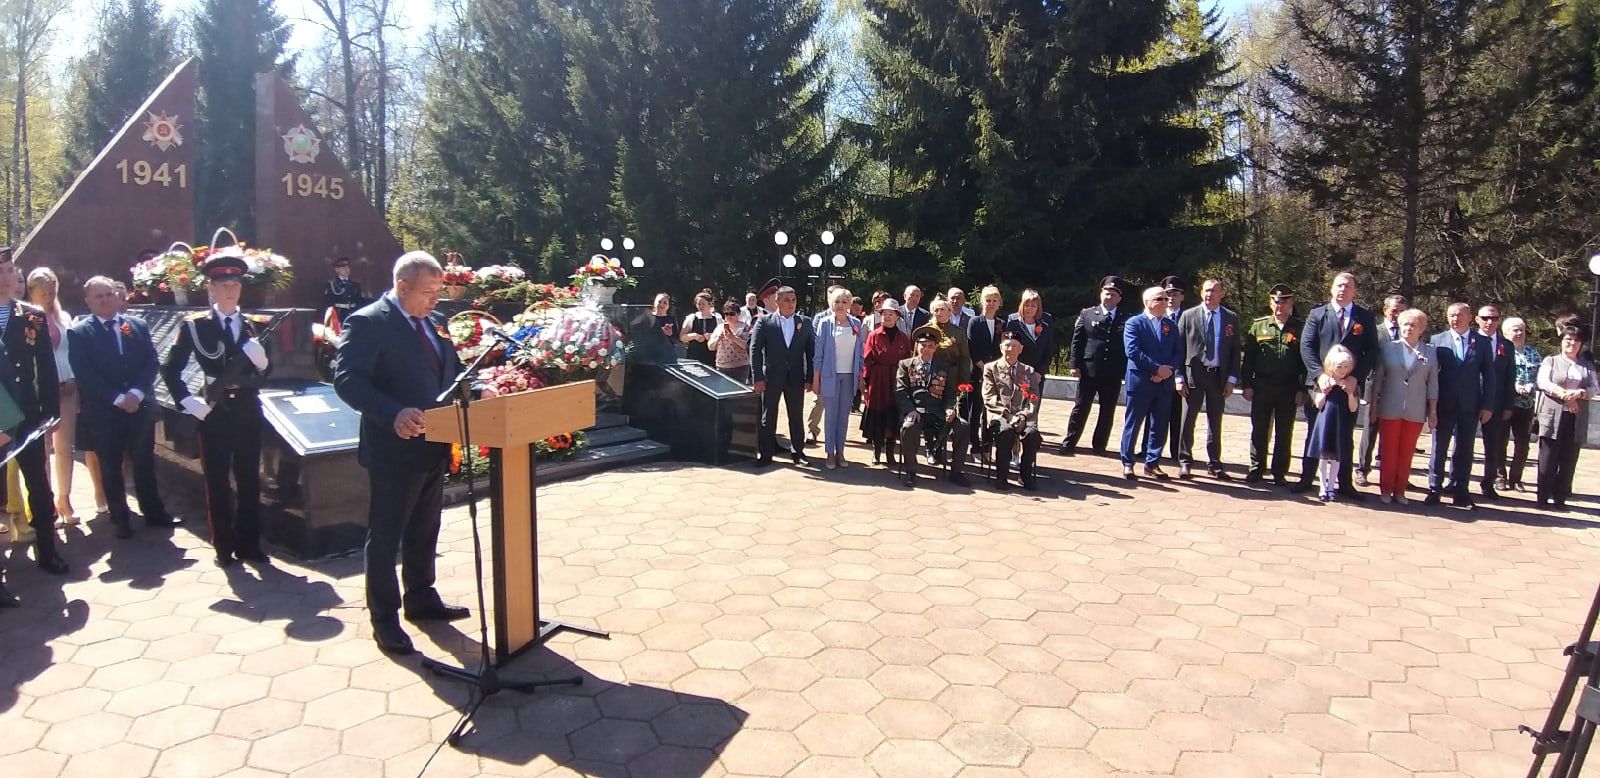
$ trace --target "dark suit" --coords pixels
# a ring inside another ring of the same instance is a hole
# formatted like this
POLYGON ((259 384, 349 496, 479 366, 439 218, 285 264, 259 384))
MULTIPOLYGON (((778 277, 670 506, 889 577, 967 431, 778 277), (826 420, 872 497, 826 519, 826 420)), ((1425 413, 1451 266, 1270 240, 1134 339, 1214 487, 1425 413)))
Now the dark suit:
MULTIPOLYGON (((20 428, 12 433, 14 438, 27 435, 45 421, 60 417, 59 380, 48 326, 43 312, 34 306, 13 299, 9 304, 9 315, 0 339, 9 368, 5 375, 5 386, 25 416, 20 428)), ((41 560, 55 556, 55 522, 54 497, 48 475, 44 441, 40 440, 18 454, 16 460, 27 491, 31 523, 37 534, 36 549, 41 560)))
POLYGON ((336 308, 341 320, 358 308, 366 303, 362 288, 356 281, 333 278, 324 286, 325 307, 336 308))
POLYGON ((446 318, 434 311, 421 321, 421 332, 389 293, 349 316, 334 367, 334 386, 339 396, 362 415, 358 459, 369 472, 370 494, 365 562, 367 605, 374 622, 394 618, 403 604, 394 561, 399 554, 405 587, 404 605, 437 603, 435 557, 441 515, 442 491, 450 457, 450 444, 427 441, 423 435, 402 440, 393 429, 395 419, 404 408, 429 409, 440 406, 435 400, 462 368, 444 330, 446 318))
POLYGON ((812 378, 815 342, 814 328, 809 318, 797 313, 793 316, 793 338, 786 343, 782 317, 774 312, 757 320, 750 339, 750 352, 752 376, 755 383, 766 382, 762 399, 762 414, 758 448, 760 459, 771 460, 776 450, 776 432, 778 405, 781 397, 789 422, 789 434, 792 450, 797 455, 803 453, 806 438, 802 410, 805 389, 812 378))
MULTIPOLYGON (((1349 313, 1341 328, 1340 310, 1331 303, 1318 306, 1309 313, 1302 331, 1301 356, 1306 368, 1307 397, 1323 373, 1322 361, 1334 345, 1343 345, 1352 352, 1356 360, 1355 379, 1361 388, 1377 363, 1380 342, 1375 318, 1370 311, 1353 303, 1349 307, 1349 313)), ((1343 491, 1353 491, 1353 461, 1345 460, 1339 464, 1339 488, 1343 491)), ((1346 438, 1342 443, 1342 450, 1353 450, 1353 429, 1357 415, 1341 405, 1339 412, 1349 415, 1344 426, 1346 438)), ((1318 458, 1304 456, 1300 484, 1307 487, 1318 468, 1318 458)), ((1317 410, 1313 402, 1304 403, 1304 412, 1309 424, 1314 426, 1317 410)))
POLYGON ((1147 467, 1158 464, 1168 429, 1168 415, 1171 411, 1177 373, 1183 363, 1183 342, 1176 327, 1169 319, 1153 317, 1143 313, 1129 319, 1124 328, 1124 348, 1128 361, 1125 376, 1127 400, 1124 431, 1121 444, 1121 460, 1125 466, 1133 465, 1135 440, 1141 428, 1148 422, 1148 432, 1145 437, 1144 460, 1147 467), (1162 365, 1171 368, 1175 374, 1157 383, 1152 377, 1162 365))
POLYGON ((1512 421, 1502 418, 1505 413, 1511 411, 1516 396, 1515 387, 1516 354, 1514 345, 1497 332, 1494 336, 1483 336, 1491 343, 1491 369, 1496 399, 1490 420, 1482 425, 1485 455, 1485 469, 1479 486, 1486 491, 1492 489, 1505 464, 1507 445, 1512 421))
POLYGON ((973 391, 966 401, 967 407, 961 411, 968 424, 971 449, 981 452, 989 451, 993 443, 993 435, 986 421, 986 410, 982 397, 983 374, 985 365, 1001 358, 999 335, 1005 331, 1005 318, 999 315, 991 321, 979 315, 970 318, 967 325, 968 348, 973 367, 971 378, 973 391))
POLYGON ((228 559, 236 552, 248 557, 260 557, 260 464, 263 418, 258 394, 264 376, 241 350, 243 343, 257 336, 257 328, 267 317, 255 318, 236 310, 228 332, 224 333, 222 317, 215 309, 189 315, 178 329, 178 337, 162 364, 161 376, 174 402, 180 406, 191 393, 181 374, 193 357, 207 377, 203 397, 212 408, 199 425, 200 456, 205 483, 206 508, 213 546, 219 558, 228 559), (236 340, 231 330, 236 326, 240 334, 236 340))
POLYGON ((1083 310, 1077 318, 1071 340, 1071 362, 1078 375, 1078 395, 1071 414, 1062 446, 1069 451, 1076 448, 1086 425, 1090 408, 1098 400, 1099 409, 1092 441, 1094 450, 1101 452, 1107 449, 1112 428, 1113 414, 1121 389, 1127 361, 1122 334, 1128 317, 1125 311, 1110 311, 1098 305, 1083 310))
POLYGON ((1220 305, 1213 315, 1209 332, 1206 325, 1207 309, 1203 304, 1189 309, 1180 316, 1179 330, 1184 339, 1186 360, 1182 369, 1188 393, 1179 454, 1179 463, 1188 467, 1193 461, 1193 446, 1197 420, 1203 409, 1207 417, 1208 431, 1207 454, 1209 467, 1214 471, 1221 468, 1221 430, 1225 404, 1224 391, 1227 384, 1237 384, 1241 360, 1239 340, 1240 328, 1237 313, 1220 305), (1205 356, 1209 338, 1214 354, 1209 367, 1205 356))
POLYGON ((1055 332, 1052 318, 1041 313, 1032 327, 1023 322, 1018 314, 1011 314, 1006 321, 1006 329, 1017 334, 1019 340, 1023 345, 1023 350, 1018 360, 1027 364, 1042 376, 1046 376, 1056 352, 1055 332))
MULTIPOLYGON (((908 480, 915 476, 917 465, 916 451, 925 433, 932 438, 930 450, 942 451, 945 441, 954 441, 954 458, 950 465, 951 478, 960 476, 966 455, 968 437, 964 422, 958 413, 954 421, 947 423, 946 419, 956 402, 960 380, 956 370, 936 357, 926 370, 920 357, 914 356, 898 363, 896 383, 896 404, 902 419, 900 438, 902 474, 908 480)), ((1001 455, 1009 457, 1009 451, 1003 451, 1001 455)))
POLYGON ((919 308, 907 310, 902 303, 899 327, 909 335, 917 328, 926 324, 932 319, 931 314, 927 309, 919 308))
POLYGON ((78 320, 67 331, 69 359, 79 391, 81 424, 90 447, 100 460, 101 484, 107 499, 112 524, 125 527, 129 519, 123 470, 124 459, 131 463, 135 494, 144 518, 159 521, 168 518, 160 496, 154 470, 154 386, 159 362, 145 321, 135 316, 119 315, 108 328, 93 315, 78 320), (113 405, 116 398, 123 393, 136 393, 142 397, 136 412, 127 413, 113 405))
POLYGON ((1437 422, 1433 432, 1429 464, 1429 492, 1453 491, 1458 497, 1467 495, 1480 413, 1497 407, 1494 357, 1490 340, 1474 331, 1466 333, 1462 355, 1457 355, 1455 333, 1447 330, 1431 338, 1439 363, 1437 422), (1445 483, 1447 454, 1450 466, 1449 479, 1445 483))

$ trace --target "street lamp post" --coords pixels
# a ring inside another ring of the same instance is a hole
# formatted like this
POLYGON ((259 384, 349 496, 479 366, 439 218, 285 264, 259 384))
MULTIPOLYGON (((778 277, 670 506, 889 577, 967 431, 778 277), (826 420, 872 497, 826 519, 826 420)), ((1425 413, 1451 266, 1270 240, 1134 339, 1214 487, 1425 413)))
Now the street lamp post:
POLYGON ((1591 353, 1593 349, 1592 345, 1597 330, 1600 330, 1600 253, 1596 253, 1590 257, 1588 266, 1594 279, 1591 295, 1591 325, 1587 339, 1591 346, 1591 353))
MULTIPOLYGON (((847 258, 841 253, 835 253, 825 261, 821 253, 811 252, 805 256, 805 263, 813 273, 805 277, 815 283, 814 291, 820 295, 830 276, 830 269, 842 272, 847 263, 847 258)), ((791 248, 789 235, 781 230, 774 233, 773 239, 775 244, 783 253, 780 259, 784 272, 793 271, 799 266, 801 249, 796 245, 791 248)), ((824 247, 823 251, 829 250, 836 241, 836 235, 830 230, 824 230, 818 237, 824 247)), ((823 299, 821 307, 826 308, 827 301, 823 299)))

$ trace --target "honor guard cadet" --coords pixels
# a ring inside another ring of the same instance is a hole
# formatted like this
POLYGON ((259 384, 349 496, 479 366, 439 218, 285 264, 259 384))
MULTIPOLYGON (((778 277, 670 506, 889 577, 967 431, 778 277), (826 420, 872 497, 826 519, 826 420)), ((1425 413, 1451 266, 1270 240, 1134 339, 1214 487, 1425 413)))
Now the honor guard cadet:
POLYGON ((333 264, 336 275, 325 287, 325 307, 335 309, 341 322, 352 312, 364 305, 366 301, 359 283, 350 278, 350 258, 340 257, 333 264))
POLYGON ((1252 433, 1250 447, 1250 467, 1246 481, 1261 482, 1270 474, 1274 483, 1281 486, 1286 485, 1291 458, 1290 444, 1293 432, 1296 408, 1304 402, 1305 365, 1300 356, 1298 340, 1304 323, 1294 314, 1295 293, 1288 285, 1276 284, 1269 292, 1271 314, 1252 320, 1242 344, 1243 357, 1240 377, 1243 396, 1251 405, 1252 433), (1269 462, 1268 451, 1269 438, 1272 445, 1272 454, 1269 462))
POLYGON ((200 447, 208 515, 217 565, 227 568, 241 560, 262 563, 268 561, 260 546, 260 487, 259 470, 263 417, 257 393, 270 364, 258 336, 270 317, 246 315, 237 307, 247 266, 240 256, 214 256, 204 267, 213 308, 189 315, 180 327, 177 339, 162 366, 161 374, 170 394, 183 411, 200 420, 200 447), (194 396, 181 376, 192 356, 205 374, 203 398, 194 396), (237 489, 230 488, 230 471, 237 489))

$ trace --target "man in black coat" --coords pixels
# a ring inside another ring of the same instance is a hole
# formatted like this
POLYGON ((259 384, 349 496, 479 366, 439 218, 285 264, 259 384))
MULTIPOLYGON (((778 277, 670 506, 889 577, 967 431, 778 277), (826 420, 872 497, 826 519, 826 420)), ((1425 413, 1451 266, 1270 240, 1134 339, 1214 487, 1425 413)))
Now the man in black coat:
POLYGON ((1471 509, 1476 506, 1469 492, 1470 474, 1474 457, 1474 447, 1479 425, 1489 421, 1498 405, 1497 384, 1494 372, 1494 357, 1490 340, 1471 328, 1472 308, 1458 301, 1447 308, 1447 329, 1431 338, 1439 363, 1437 418, 1430 448, 1428 505, 1439 505, 1443 491, 1451 491, 1455 506, 1471 509), (1446 481, 1446 457, 1449 461, 1449 473, 1446 481))
MULTIPOLYGON (((334 385, 338 396, 361 414, 358 460, 369 471, 370 495, 365 563, 367 603, 379 649, 393 656, 413 653, 413 644, 398 622, 402 606, 408 621, 447 621, 468 617, 468 609, 446 605, 435 588, 435 556, 441 520, 443 486, 450 459, 450 444, 425 440, 424 410, 440 406, 436 399, 463 369, 446 330, 446 319, 435 311, 443 285, 443 269, 433 256, 415 250, 400 257, 393 268, 394 289, 348 317, 335 365, 334 385), (403 598, 394 570, 398 554, 405 588, 403 598)), ((482 394, 492 396, 492 390, 483 387, 482 394)))
POLYGON ((1123 280, 1117 276, 1107 276, 1101 283, 1099 305, 1083 309, 1077 318, 1071 340, 1071 362, 1078 375, 1078 394, 1059 453, 1073 456, 1086 426, 1090 407, 1098 401, 1099 409, 1092 441, 1095 453, 1105 455, 1109 444, 1114 412, 1118 402, 1127 361, 1124 349, 1122 329, 1128 317, 1127 312, 1119 310, 1122 294, 1123 280))
POLYGON ((186 316, 161 367, 161 376, 174 402, 186 413, 199 420, 200 451, 208 522, 217 565, 226 568, 242 560, 257 563, 268 562, 260 544, 260 466, 263 419, 259 390, 270 364, 257 330, 270 322, 270 316, 246 315, 238 306, 247 265, 240 256, 215 254, 204 266, 212 308, 186 316), (193 395, 182 374, 193 358, 205 375, 201 398, 193 395))
POLYGON ((789 433, 794 464, 808 464, 803 452, 805 444, 805 419, 802 412, 804 394, 810 387, 813 369, 815 334, 810 318, 796 314, 797 296, 793 287, 784 286, 778 290, 776 297, 777 312, 760 318, 756 322, 750 341, 751 368, 755 391, 763 397, 757 467, 770 465, 775 454, 778 404, 781 397, 789 422, 789 433))
POLYGON ((87 433, 89 448, 99 458, 101 487, 107 499, 110 520, 118 539, 132 537, 123 472, 123 461, 130 461, 140 512, 148 526, 171 526, 178 521, 168 514, 159 493, 154 467, 154 384, 158 371, 158 359, 146 323, 138 317, 122 315, 123 300, 113 280, 98 275, 84 283, 85 299, 92 314, 74 323, 66 332, 70 364, 80 392, 81 427, 87 433))
POLYGON ((1496 403, 1490 410, 1492 416, 1482 424, 1485 465, 1479 489, 1485 499, 1494 500, 1500 496, 1496 489, 1496 480, 1505 465, 1513 404, 1516 397, 1515 387, 1516 347, 1500 333, 1501 313, 1497 305, 1482 305, 1477 312, 1477 333, 1489 342, 1489 351, 1496 403))
MULTIPOLYGON (((13 437, 25 436, 46 422, 59 419, 59 379, 47 323, 41 309, 16 299, 20 278, 13 263, 11 248, 0 248, 0 341, 9 370, 5 371, 6 389, 23 413, 23 420, 13 437)), ((69 568, 56 552, 54 497, 48 475, 45 438, 16 454, 16 459, 27 491, 31 525, 35 532, 35 561, 40 568, 53 574, 64 574, 69 568)))
MULTIPOLYGON (((1334 277, 1330 289, 1330 302, 1311 310, 1302 330, 1301 355, 1306 367, 1307 394, 1316 389, 1326 390, 1332 382, 1323 369, 1323 359, 1334 345, 1344 345, 1356 358, 1355 378, 1359 389, 1363 388, 1379 357, 1379 340, 1375 317, 1370 311, 1356 304, 1357 282, 1353 274, 1342 272, 1334 277)), ((1354 502, 1364 501, 1364 497, 1355 490, 1353 482, 1353 456, 1342 457, 1338 474, 1340 495, 1354 502)), ((1318 468, 1318 459, 1304 456, 1301 480, 1290 490, 1296 494, 1309 491, 1318 468)), ((1342 407, 1339 412, 1349 414, 1343 427, 1345 438, 1341 443, 1345 451, 1353 451, 1355 414, 1342 407)), ((1307 421, 1314 425, 1317 411, 1314 403, 1307 402, 1304 406, 1307 421)))

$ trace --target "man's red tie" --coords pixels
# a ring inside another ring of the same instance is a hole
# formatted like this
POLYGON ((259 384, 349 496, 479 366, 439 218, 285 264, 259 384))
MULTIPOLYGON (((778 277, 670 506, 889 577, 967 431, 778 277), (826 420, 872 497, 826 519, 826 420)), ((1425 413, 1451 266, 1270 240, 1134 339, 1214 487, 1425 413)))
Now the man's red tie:
POLYGON ((422 342, 425 351, 432 359, 436 372, 442 372, 443 367, 441 358, 436 345, 428 336, 420 317, 412 317, 418 339, 422 342))

